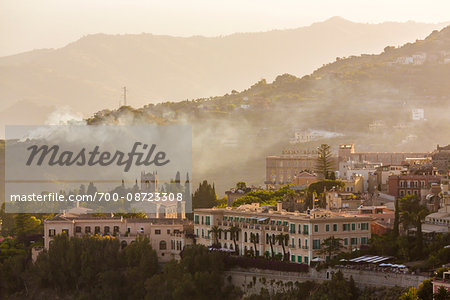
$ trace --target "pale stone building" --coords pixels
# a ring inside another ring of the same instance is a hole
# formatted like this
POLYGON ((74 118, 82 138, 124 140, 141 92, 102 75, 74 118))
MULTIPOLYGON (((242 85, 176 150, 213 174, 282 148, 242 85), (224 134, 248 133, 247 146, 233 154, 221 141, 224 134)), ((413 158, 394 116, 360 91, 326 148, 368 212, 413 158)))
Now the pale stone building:
POLYGON ((157 252, 159 261, 168 261, 172 259, 180 259, 180 253, 184 246, 192 242, 186 235, 192 234, 192 225, 185 219, 128 218, 114 216, 104 217, 96 217, 91 214, 84 214, 64 213, 44 221, 44 248, 48 250, 55 235, 66 234, 70 237, 81 237, 87 235, 106 235, 118 238, 123 248, 131 243, 139 236, 148 237, 153 248, 157 252))

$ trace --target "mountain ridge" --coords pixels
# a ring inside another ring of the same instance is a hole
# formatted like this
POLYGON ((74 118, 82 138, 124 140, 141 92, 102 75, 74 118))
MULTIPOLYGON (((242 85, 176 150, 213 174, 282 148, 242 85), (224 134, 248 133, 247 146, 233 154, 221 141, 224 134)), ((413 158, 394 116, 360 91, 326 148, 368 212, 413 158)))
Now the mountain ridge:
POLYGON ((242 90, 261 78, 274 79, 278 74, 289 73, 299 76, 309 73, 338 56, 381 51, 386 44, 398 44, 400 40, 413 40, 443 24, 397 23, 394 29, 385 24, 364 24, 346 21, 343 27, 350 26, 352 30, 340 29, 332 24, 340 19, 331 20, 300 28, 256 33, 238 33, 221 37, 171 37, 148 34, 128 35, 89 35, 58 49, 45 49, 12 57, 0 57, 0 111, 20 100, 26 100, 37 104, 60 105, 70 105, 75 110, 87 115, 100 109, 117 107, 121 98, 121 87, 128 86, 128 101, 136 107, 150 102, 175 101, 224 94, 234 89, 242 90), (320 31, 317 27, 324 23, 330 32, 320 31))

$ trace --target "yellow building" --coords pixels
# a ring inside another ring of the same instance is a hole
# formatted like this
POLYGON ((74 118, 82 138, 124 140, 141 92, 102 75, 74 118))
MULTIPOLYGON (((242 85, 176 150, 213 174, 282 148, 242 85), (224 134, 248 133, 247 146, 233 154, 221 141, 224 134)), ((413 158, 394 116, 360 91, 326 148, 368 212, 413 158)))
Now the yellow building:
POLYGON ((255 252, 259 255, 271 255, 273 247, 273 254, 283 254, 283 246, 277 242, 273 242, 275 237, 281 234, 287 236, 284 246, 284 250, 292 262, 309 264, 313 260, 326 260, 330 258, 325 254, 320 254, 325 239, 333 236, 342 240, 343 251, 350 251, 368 243, 371 236, 370 224, 371 218, 366 216, 339 214, 324 210, 312 210, 306 213, 292 212, 287 212, 281 209, 281 202, 275 210, 265 207, 261 207, 257 203, 249 205, 243 205, 237 208, 227 208, 195 209, 194 214, 194 232, 197 237, 197 243, 209 246, 213 245, 215 238, 211 231, 213 226, 218 226, 221 230, 217 238, 222 248, 235 250, 235 241, 239 252, 242 256, 247 250, 255 252), (228 231, 232 226, 238 227, 239 231, 236 237, 236 241, 232 240, 228 231), (252 233, 255 239, 251 239, 252 233), (256 239, 256 248, 254 242, 256 239))

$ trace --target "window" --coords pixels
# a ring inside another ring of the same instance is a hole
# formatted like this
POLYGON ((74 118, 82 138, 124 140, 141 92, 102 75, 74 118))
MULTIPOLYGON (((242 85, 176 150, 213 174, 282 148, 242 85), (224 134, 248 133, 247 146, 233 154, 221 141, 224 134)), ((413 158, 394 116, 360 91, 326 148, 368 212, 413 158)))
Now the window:
POLYGON ((120 232, 119 231, 119 226, 114 226, 113 228, 113 232, 116 233, 120 232))
POLYGON ((195 224, 199 224, 199 217, 200 216, 196 215, 194 217, 194 222, 195 224))
POLYGON ((104 229, 104 234, 106 234, 110 232, 110 227, 109 226, 105 226, 104 229))
POLYGON ((309 264, 309 257, 307 256, 304 257, 304 262, 305 264, 309 264))
POLYGON ((344 246, 347 246, 348 244, 348 238, 344 238, 343 240, 344 242, 344 246))
POLYGON ((54 229, 49 229, 49 237, 52 237, 56 235, 56 230, 54 229))
POLYGON ((81 226, 76 226, 75 229, 76 234, 77 233, 81 233, 81 226))
POLYGON ((314 232, 318 232, 319 231, 319 227, 316 223, 314 226, 314 232))
POLYGON ((302 263, 302 256, 298 256, 297 258, 297 262, 300 263, 302 263))
POLYGON ((129 226, 127 229, 128 234, 129 233, 131 232, 131 228, 129 226))
POLYGON ((361 244, 364 245, 368 244, 368 238, 366 237, 361 237, 361 244))
POLYGON ((224 234, 224 240, 227 240, 227 233, 229 232, 225 231, 224 234))
MULTIPOLYGON (((196 229, 196 234, 197 238, 199 235, 199 231, 200 230, 196 229)), ((156 235, 156 232, 155 233, 156 235)))
POLYGON ((307 224, 305 225, 303 225, 303 232, 304 234, 308 234, 309 232, 309 225, 307 224))
POLYGON ((90 226, 86 226, 85 229, 85 233, 90 233, 91 231, 91 227, 90 226))
POLYGON ((298 227, 298 232, 300 235, 301 231, 301 226, 303 225, 299 224, 298 227))
POLYGON ((356 225, 357 224, 353 223, 351 225, 351 230, 354 231, 356 230, 356 225))
POLYGON ((298 242, 298 247, 301 248, 301 240, 299 237, 298 242))
POLYGON ((170 229, 167 229, 167 234, 170 235, 171 231, 170 229))
POLYGON ((164 241, 160 241, 159 245, 159 249, 162 250, 166 250, 167 246, 166 242, 164 241))
POLYGON ((100 226, 95 226, 95 230, 94 228, 95 232, 95 234, 99 234, 100 232, 100 226))
POLYGON ((313 242, 313 249, 320 249, 320 239, 314 239, 313 242))
POLYGON ((290 246, 295 247, 295 239, 293 238, 291 239, 292 245, 290 246))
POLYGON ((291 255, 291 261, 294 262, 295 262, 295 255, 291 255))
POLYGON ((275 225, 275 220, 271 220, 270 223, 271 225, 275 225))
POLYGON ((295 224, 290 224, 290 233, 295 234, 295 224))
POLYGON ((338 224, 333 224, 333 231, 336 232, 338 231, 338 224))
POLYGON ((368 230, 369 228, 369 223, 361 223, 361 230, 368 230))
POLYGON ((161 230, 160 229, 156 229, 155 231, 155 235, 160 235, 161 234, 161 230))
POLYGON ((69 235, 69 229, 62 229, 62 234, 65 235, 69 235))
POLYGON ((203 226, 204 222, 204 216, 201 216, 201 223, 203 226))
POLYGON ((244 232, 244 242, 247 242, 248 238, 248 236, 247 232, 244 232))
POLYGON ((350 227, 350 224, 343 224, 343 231, 349 231, 350 227))
POLYGON ((204 229, 202 229, 202 238, 204 238, 205 234, 204 233, 204 229))
POLYGON ((330 231, 330 226, 331 225, 327 224, 325 226, 325 231, 328 232, 330 231))
POLYGON ((210 225, 210 216, 206 216, 206 223, 205 221, 206 225, 210 225))
POLYGON ((304 242, 304 249, 308 249, 308 239, 305 239, 304 242))
POLYGON ((359 239, 355 238, 351 238, 351 245, 357 245, 357 240, 359 239))

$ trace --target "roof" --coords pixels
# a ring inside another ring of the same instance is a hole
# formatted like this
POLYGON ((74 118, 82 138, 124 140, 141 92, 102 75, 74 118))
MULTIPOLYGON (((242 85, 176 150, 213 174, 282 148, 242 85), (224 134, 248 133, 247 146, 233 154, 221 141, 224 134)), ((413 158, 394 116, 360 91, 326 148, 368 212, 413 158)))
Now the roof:
POLYGON ((381 256, 377 256, 365 255, 367 256, 362 256, 348 260, 351 262, 356 262, 377 263, 391 259, 392 257, 381 256))
POLYGON ((246 215, 250 214, 256 216, 248 217, 258 219, 264 218, 269 219, 269 218, 276 219, 305 220, 314 220, 351 219, 355 219, 367 221, 372 220, 372 217, 368 216, 360 215, 353 215, 344 213, 340 213, 332 212, 328 210, 320 209, 316 209, 310 210, 310 214, 297 212, 292 212, 268 210, 264 210, 263 208, 246 205, 235 208, 228 207, 226 208, 195 209, 193 213, 207 213, 211 214, 216 213, 221 213, 224 215, 234 214, 237 215, 246 215))

